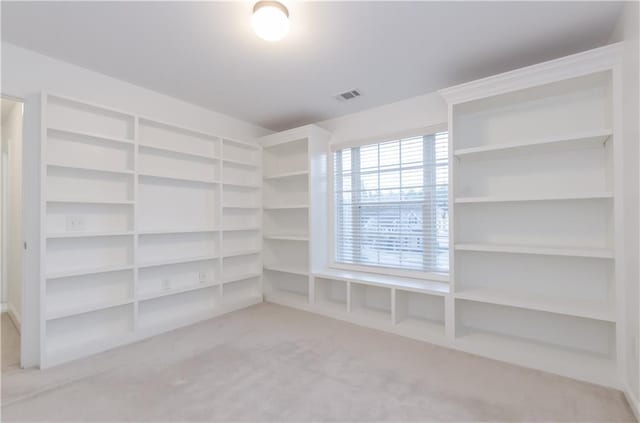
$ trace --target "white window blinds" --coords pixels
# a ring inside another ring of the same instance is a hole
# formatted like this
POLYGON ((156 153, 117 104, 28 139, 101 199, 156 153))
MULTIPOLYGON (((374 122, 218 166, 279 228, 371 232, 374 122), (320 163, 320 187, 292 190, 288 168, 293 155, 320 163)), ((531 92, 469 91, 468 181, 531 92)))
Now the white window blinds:
POLYGON ((447 131, 434 134, 339 150, 334 153, 335 261, 341 264, 362 265, 434 273, 449 273, 448 244, 448 136, 447 131))

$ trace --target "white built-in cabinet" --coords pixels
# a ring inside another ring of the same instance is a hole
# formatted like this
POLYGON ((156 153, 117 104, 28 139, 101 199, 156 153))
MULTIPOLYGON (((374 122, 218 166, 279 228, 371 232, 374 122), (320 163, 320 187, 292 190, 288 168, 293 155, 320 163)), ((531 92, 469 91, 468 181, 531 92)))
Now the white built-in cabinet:
POLYGON ((78 100, 50 94, 42 94, 42 198, 41 367, 54 365, 262 301, 261 259, 261 149, 258 145, 211 135, 78 100))

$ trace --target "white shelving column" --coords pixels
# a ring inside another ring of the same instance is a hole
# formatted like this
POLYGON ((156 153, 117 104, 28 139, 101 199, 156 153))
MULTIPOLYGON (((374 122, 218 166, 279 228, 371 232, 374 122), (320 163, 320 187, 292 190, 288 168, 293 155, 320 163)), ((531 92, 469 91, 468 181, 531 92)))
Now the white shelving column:
POLYGON ((518 364, 610 386, 618 386, 620 338, 618 305, 621 286, 615 275, 620 262, 617 217, 621 202, 618 186, 619 159, 614 112, 620 99, 614 95, 614 85, 619 83, 616 70, 619 46, 614 45, 440 91, 449 104, 452 178, 452 236, 454 273, 453 288, 453 343, 457 348, 518 364))
POLYGON ((310 201, 309 193, 310 173, 309 162, 310 134, 309 130, 293 130, 267 136, 260 139, 263 150, 263 210, 264 240, 263 244, 264 256, 263 272, 265 297, 270 301, 286 305, 310 304, 310 251, 309 247, 310 225, 309 215, 310 201))
POLYGON ((260 173, 261 150, 258 145, 227 139, 74 99, 43 93, 42 192, 41 356, 39 365, 46 367, 108 349, 262 301, 260 242, 260 173), (228 225, 248 225, 250 230, 222 232, 221 228, 232 229, 228 225))
POLYGON ((223 278, 222 290, 224 303, 233 303, 237 301, 252 301, 256 298, 262 299, 262 257, 261 190, 262 186, 261 169, 261 146, 235 140, 223 139, 223 156, 222 166, 223 196, 222 208, 223 224, 222 238, 223 246, 223 260, 222 264, 223 278))

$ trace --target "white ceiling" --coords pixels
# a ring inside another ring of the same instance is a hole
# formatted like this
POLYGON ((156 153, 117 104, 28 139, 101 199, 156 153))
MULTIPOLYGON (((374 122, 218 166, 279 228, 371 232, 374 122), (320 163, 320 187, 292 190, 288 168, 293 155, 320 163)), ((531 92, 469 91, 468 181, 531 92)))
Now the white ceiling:
POLYGON ((434 91, 444 87, 607 44, 621 8, 621 2, 284 2, 290 9, 291 33, 280 43, 268 43, 255 36, 250 27, 251 2, 2 2, 2 38, 9 42, 275 130, 279 130, 327 119, 434 91), (353 88, 360 89, 363 97, 344 103, 334 100, 334 94, 353 88))

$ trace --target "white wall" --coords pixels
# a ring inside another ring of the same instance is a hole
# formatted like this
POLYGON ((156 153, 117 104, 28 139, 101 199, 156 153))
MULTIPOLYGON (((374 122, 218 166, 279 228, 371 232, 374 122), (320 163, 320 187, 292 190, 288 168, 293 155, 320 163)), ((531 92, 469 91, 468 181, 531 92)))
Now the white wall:
POLYGON ((627 364, 626 374, 628 387, 635 398, 636 407, 640 407, 640 351, 638 351, 638 340, 640 336, 640 288, 640 271, 638 262, 640 257, 639 239, 640 235, 640 213, 639 200, 640 174, 638 168, 640 153, 639 99, 640 95, 639 74, 639 52, 640 48, 639 35, 640 6, 638 2, 626 2, 611 41, 625 41, 622 74, 624 90, 623 101, 623 132, 625 167, 624 191, 625 209, 625 273, 626 345, 625 352, 627 364))
POLYGON ((40 167, 40 108, 39 95, 42 90, 116 108, 132 113, 227 137, 249 140, 269 133, 270 131, 234 118, 199 107, 171 97, 143 88, 3 42, 1 80, 2 94, 25 99, 23 148, 24 156, 24 196, 23 200, 25 231, 25 240, 28 246, 25 256, 24 293, 22 320, 22 338, 23 366, 29 367, 39 364, 39 325, 37 317, 40 292, 39 278, 40 232, 39 199, 40 167))
POLYGON ((8 154, 7 185, 7 198, 6 211, 7 215, 6 262, 6 300, 9 312, 19 325, 21 319, 23 260, 22 206, 22 105, 16 103, 2 123, 2 140, 6 143, 8 154))
POLYGON ((356 113, 317 123, 317 125, 332 133, 331 144, 337 144, 347 142, 381 139, 388 135, 392 135, 447 122, 447 105, 438 93, 430 93, 394 103, 370 109, 356 113))

